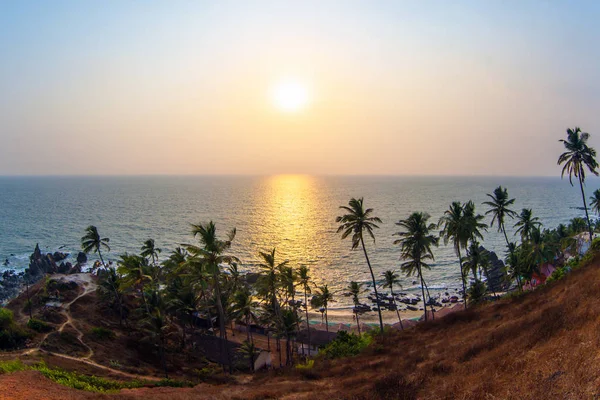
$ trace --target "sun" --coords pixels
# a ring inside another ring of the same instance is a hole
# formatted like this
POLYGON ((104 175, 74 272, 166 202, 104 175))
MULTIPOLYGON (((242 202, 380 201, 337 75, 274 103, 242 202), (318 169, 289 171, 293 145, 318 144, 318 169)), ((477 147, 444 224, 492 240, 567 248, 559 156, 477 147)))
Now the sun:
POLYGON ((280 81, 273 85, 271 92, 271 99, 275 107, 284 112, 297 112, 304 109, 308 105, 310 98, 307 86, 298 80, 289 79, 280 81))

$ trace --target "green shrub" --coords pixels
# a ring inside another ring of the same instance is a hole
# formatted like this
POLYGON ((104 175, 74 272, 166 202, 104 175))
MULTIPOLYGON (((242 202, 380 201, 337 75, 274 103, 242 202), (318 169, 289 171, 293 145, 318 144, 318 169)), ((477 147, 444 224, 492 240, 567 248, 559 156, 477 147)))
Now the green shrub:
POLYGON ((51 326, 44 322, 40 320, 32 318, 28 321, 27 326, 29 328, 37 332, 42 333, 48 332, 52 330, 52 326, 51 326))
POLYGON ((298 364, 294 367, 298 370, 309 370, 313 368, 314 366, 314 359, 308 359, 305 364, 298 364))
POLYGON ((368 333, 360 337, 354 334, 350 334, 344 331, 340 331, 335 339, 327 345, 321 347, 320 354, 322 357, 331 359, 344 357, 348 357, 357 355, 372 342, 372 338, 368 333))
POLYGON ((568 272, 569 272, 570 268, 568 267, 560 267, 562 268, 557 268, 548 278, 545 283, 548 283, 559 280, 565 277, 568 272))
POLYGON ((116 336, 114 332, 108 329, 101 327, 95 327, 91 329, 91 331, 92 335, 96 337, 97 339, 102 340, 112 339, 116 336))
POLYGON ((467 290, 468 304, 477 304, 481 303, 484 299, 487 293, 487 285, 483 282, 478 280, 471 284, 471 285, 467 290))
POLYGON ((7 329, 11 326, 12 326, 14 322, 13 318, 13 314, 11 310, 4 308, 0 308, 0 330, 7 329))
POLYGON ((9 361, 0 361, 0 374, 9 373, 26 370, 28 368, 19 360, 11 360, 9 361))

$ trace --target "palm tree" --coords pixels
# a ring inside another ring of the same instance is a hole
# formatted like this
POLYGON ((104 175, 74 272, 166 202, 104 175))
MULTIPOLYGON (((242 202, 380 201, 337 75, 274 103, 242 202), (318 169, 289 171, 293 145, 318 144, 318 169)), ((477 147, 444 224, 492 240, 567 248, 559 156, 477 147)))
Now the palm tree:
POLYGON ((450 205, 449 209, 445 211, 443 215, 438 222, 438 226, 443 226, 443 228, 440 232, 440 237, 444 239, 444 244, 447 245, 451 239, 452 240, 454 249, 459 261, 459 265, 461 273, 461 278, 463 289, 463 295, 464 305, 466 309, 466 278, 463 272, 462 261, 461 248, 466 250, 469 241, 472 235, 469 222, 464 214, 464 207, 460 202, 456 201, 450 205))
MULTIPOLYGON (((306 316, 307 332, 308 345, 309 349, 311 345, 310 330, 310 324, 308 310, 308 294, 311 293, 310 284, 311 280, 310 279, 308 267, 305 265, 299 266, 298 275, 298 284, 301 285, 304 293, 304 304, 306 316)), ((302 342, 302 350, 304 356, 304 345, 302 342)))
POLYGON ((103 259, 101 251, 102 249, 106 249, 106 251, 110 251, 110 248, 108 244, 110 239, 108 238, 101 238, 101 237, 96 227, 90 224, 85 231, 85 235, 81 239, 81 243, 83 251, 87 254, 91 253, 89 252, 97 253, 101 261, 103 267, 106 269, 106 265, 103 259))
MULTIPOLYGON (((219 316, 219 324, 220 340, 222 355, 226 352, 229 360, 231 360, 229 352, 229 347, 226 343, 227 339, 225 310, 222 302, 223 296, 220 283, 221 271, 221 265, 227 265, 239 261, 236 257, 225 254, 230 248, 236 234, 235 228, 230 231, 225 240, 219 239, 216 233, 216 227, 213 221, 206 223, 192 224, 192 234, 199 239, 200 246, 187 245, 187 250, 193 255, 199 257, 207 272, 212 275, 212 285, 215 291, 214 296, 219 316)), ((230 361, 229 365, 229 371, 232 372, 232 364, 230 361)))
POLYGON ((153 279, 151 275, 147 273, 148 265, 147 259, 141 256, 135 255, 123 254, 118 264, 119 264, 118 272, 124 276, 126 285, 134 288, 140 291, 143 303, 147 314, 151 313, 150 312, 145 294, 145 283, 151 283, 153 279))
POLYGON ((324 308, 324 312, 326 328, 326 331, 329 332, 328 317, 328 304, 333 301, 333 294, 329 291, 327 283, 321 287, 317 287, 317 291, 311 300, 311 305, 315 308, 324 308))
POLYGON ((498 226, 498 231, 503 233, 508 247, 509 243, 505 228, 505 218, 507 217, 512 218, 517 214, 512 210, 508 208, 515 203, 515 199, 509 199, 507 188, 502 188, 502 186, 498 186, 494 191, 493 196, 491 193, 486 195, 493 200, 482 203, 489 206, 491 208, 484 214, 492 214, 492 220, 490 226, 494 226, 496 222, 498 226))
POLYGON ((395 294, 393 288, 395 284, 401 287, 399 276, 396 272, 391 270, 387 270, 382 274, 384 278, 384 283, 383 288, 390 288, 390 291, 394 307, 396 311, 400 326, 403 331, 403 325, 395 297, 395 294))
POLYGON ((115 307, 116 306, 119 311, 119 325, 122 326, 124 315, 124 303, 123 298, 124 294, 124 290, 122 282, 122 276, 118 274, 115 268, 109 267, 99 283, 99 291, 100 295, 115 307))
POLYGON ((598 214, 600 214, 600 189, 596 189, 593 193, 593 196, 589 199, 591 200, 590 205, 593 211, 594 211, 598 214))
POLYGON ((586 145, 589 138, 589 133, 583 132, 578 126, 573 129, 567 129, 567 140, 563 139, 559 140, 564 146, 567 151, 561 154, 558 159, 557 164, 560 165, 564 164, 561 174, 562 179, 566 171, 569 176, 569 183, 573 186, 572 177, 578 178, 586 217, 589 234, 589 240, 592 241, 593 233, 590 221, 584 192, 585 172, 585 166, 594 175, 598 176, 598 164, 595 158, 596 154, 595 149, 586 145))
POLYGON ((475 203, 470 200, 464 204, 463 209, 463 216, 466 222, 466 226, 471 241, 479 239, 483 239, 483 234, 482 236, 481 230, 487 231, 488 224, 481 222, 486 218, 482 215, 476 214, 475 209, 475 203))
POLYGON ((246 340, 242 344, 238 350, 242 355, 248 358, 251 371, 255 372, 254 364, 256 359, 260 352, 253 342, 246 340))
POLYGON ((435 224, 428 224, 429 214, 421 212, 414 212, 406 219, 395 223, 406 230, 393 234, 402 237, 392 243, 401 245, 401 259, 407 260, 401 264, 401 270, 409 276, 416 274, 420 280, 422 292, 425 316, 427 322, 427 302, 425 296, 425 283, 422 272, 423 268, 430 269, 430 265, 425 262, 427 260, 434 260, 433 253, 431 247, 438 244, 438 238, 429 232, 435 229, 435 224))
POLYGON ((250 329, 251 322, 256 321, 257 303, 252 299, 252 295, 249 289, 244 287, 239 290, 234 294, 232 304, 232 313, 234 318, 241 319, 243 318, 246 325, 247 337, 247 341, 253 342, 253 340, 250 329))
POLYGON ((533 217, 532 210, 524 208, 518 218, 518 222, 513 227, 518 228, 514 234, 520 234, 522 241, 526 241, 530 239, 532 230, 537 229, 542 225, 539 221, 539 217, 533 217))
POLYGON ((358 199, 352 198, 349 202, 348 206, 339 206, 348 213, 336 218, 336 223, 341 223, 336 233, 342 232, 342 239, 346 238, 352 234, 352 250, 356 249, 360 244, 362 248, 371 276, 376 299, 380 326, 380 332, 383 333, 383 321, 381 311, 379 304, 379 298, 377 289, 377 285, 371 264, 364 243, 363 232, 367 232, 375 243, 375 238, 373 229, 380 227, 376 223, 382 223, 380 218, 371 216, 373 209, 369 208, 365 210, 363 204, 363 198, 358 199))
POLYGON ((488 252, 482 248, 478 242, 474 241, 470 245, 466 255, 463 259, 463 265, 465 276, 470 270, 473 274, 474 281, 480 280, 477 274, 478 271, 481 276, 480 268, 484 266, 488 258, 488 252))
POLYGON ((352 298, 354 306, 353 311, 355 315, 356 319, 358 332, 359 336, 361 336, 359 315, 360 313, 359 307, 360 305, 359 295, 363 292, 363 284, 355 281, 351 281, 348 287, 348 292, 344 295, 352 298))
POLYGON ((151 313, 146 318, 142 320, 142 325, 147 333, 155 340, 155 344, 158 348, 159 354, 166 378, 168 379, 168 373, 166 361, 166 354, 167 332, 169 328, 168 321, 163 311, 162 307, 154 307, 151 313))
POLYGON ((160 248, 156 248, 154 239, 150 239, 146 240, 141 248, 141 253, 139 254, 143 257, 152 259, 152 264, 155 265, 158 259, 159 252, 160 254, 162 250, 160 248))

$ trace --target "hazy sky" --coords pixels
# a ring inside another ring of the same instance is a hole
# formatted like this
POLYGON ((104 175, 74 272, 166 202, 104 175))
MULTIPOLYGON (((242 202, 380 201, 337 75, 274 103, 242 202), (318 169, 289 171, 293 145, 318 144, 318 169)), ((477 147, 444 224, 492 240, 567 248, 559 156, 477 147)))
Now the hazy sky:
POLYGON ((556 175, 561 170, 555 165, 566 127, 578 125, 592 134, 591 144, 600 148, 600 2, 594 1, 316 1, 6 1, 0 2, 0 174, 263 174, 288 173, 359 174, 437 174, 556 175), (273 86, 282 79, 295 79, 310 93, 306 108, 288 114, 275 106, 269 96, 273 86))

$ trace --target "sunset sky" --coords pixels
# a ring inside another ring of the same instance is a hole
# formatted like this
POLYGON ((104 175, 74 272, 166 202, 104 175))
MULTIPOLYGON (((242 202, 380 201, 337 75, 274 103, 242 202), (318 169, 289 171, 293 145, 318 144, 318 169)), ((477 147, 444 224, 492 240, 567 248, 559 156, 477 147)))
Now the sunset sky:
POLYGON ((220 1, 5 1, 0 4, 0 175, 27 174, 263 174, 296 173, 323 174, 558 175, 561 169, 555 164, 566 128, 577 125, 592 134, 591 145, 600 148, 600 2, 592 1, 220 1))

